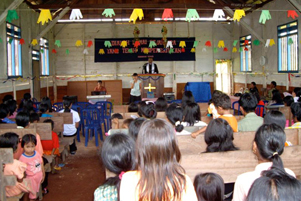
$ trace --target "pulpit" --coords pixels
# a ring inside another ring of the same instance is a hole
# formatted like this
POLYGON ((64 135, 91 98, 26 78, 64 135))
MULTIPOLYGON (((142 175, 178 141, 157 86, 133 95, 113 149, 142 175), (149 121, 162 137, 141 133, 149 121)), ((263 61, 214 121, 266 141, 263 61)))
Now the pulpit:
POLYGON ((139 74, 138 76, 141 81, 142 87, 142 92, 141 97, 144 98, 156 98, 163 97, 164 89, 164 80, 165 74, 139 74))

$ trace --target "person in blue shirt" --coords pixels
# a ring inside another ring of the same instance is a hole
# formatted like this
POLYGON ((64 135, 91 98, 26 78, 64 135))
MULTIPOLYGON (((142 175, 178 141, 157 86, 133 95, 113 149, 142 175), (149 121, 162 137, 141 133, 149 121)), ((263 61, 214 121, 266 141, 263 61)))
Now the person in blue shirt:
POLYGON ((9 114, 9 111, 6 105, 4 104, 0 104, 0 118, 2 122, 3 123, 14 124, 16 123, 8 118, 9 114))
POLYGON ((40 104, 39 109, 39 110, 41 113, 41 117, 52 117, 54 116, 46 113, 49 112, 49 108, 48 104, 40 104))

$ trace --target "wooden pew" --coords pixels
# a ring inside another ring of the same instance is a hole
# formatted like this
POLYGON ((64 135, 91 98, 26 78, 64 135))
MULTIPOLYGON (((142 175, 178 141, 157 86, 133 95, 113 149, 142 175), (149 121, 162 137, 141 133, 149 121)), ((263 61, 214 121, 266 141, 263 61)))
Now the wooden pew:
POLYGON ((54 117, 63 117, 64 119, 64 124, 73 124, 73 117, 72 113, 61 113, 54 112, 50 113, 47 113, 53 116, 54 117))
POLYGON ((282 112, 285 116, 286 120, 289 120, 289 126, 292 126, 293 115, 292 115, 290 107, 286 106, 278 109, 280 110, 278 111, 282 112))
POLYGON ((124 113, 128 112, 128 105, 114 105, 113 108, 113 113, 119 113, 123 115, 124 113))
POLYGON ((12 132, 17 134, 20 137, 18 138, 22 138, 24 135, 29 134, 36 135, 36 133, 37 133, 35 128, 25 129, 9 128, 1 128, 2 123, 1 125, 0 123, 0 135, 2 135, 8 132, 12 132))
POLYGON ((45 120, 50 119, 54 122, 54 126, 53 131, 57 133, 60 133, 64 131, 64 117, 40 117, 40 119, 39 123, 43 123, 45 120))

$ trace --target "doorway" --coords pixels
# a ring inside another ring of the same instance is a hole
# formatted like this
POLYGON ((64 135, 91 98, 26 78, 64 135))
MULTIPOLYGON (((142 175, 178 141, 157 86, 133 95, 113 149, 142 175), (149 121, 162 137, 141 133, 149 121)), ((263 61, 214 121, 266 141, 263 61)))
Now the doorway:
POLYGON ((40 89, 40 64, 39 59, 40 61, 40 55, 38 50, 32 50, 32 74, 35 79, 33 79, 33 97, 36 98, 39 103, 40 99, 40 94, 41 96, 40 89))
POLYGON ((230 94, 231 92, 231 80, 232 68, 232 64, 231 60, 216 60, 215 73, 216 71, 215 84, 215 89, 218 90, 219 90, 227 94, 230 94))

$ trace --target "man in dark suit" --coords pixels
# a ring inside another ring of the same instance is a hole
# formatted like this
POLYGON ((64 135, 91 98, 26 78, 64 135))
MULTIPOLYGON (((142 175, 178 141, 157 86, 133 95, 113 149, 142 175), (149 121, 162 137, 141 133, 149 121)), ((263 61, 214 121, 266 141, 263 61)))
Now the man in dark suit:
POLYGON ((153 58, 151 57, 148 58, 148 63, 145 63, 143 66, 142 74, 158 74, 159 72, 156 64, 154 63, 153 62, 153 58))

